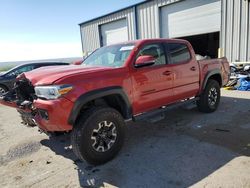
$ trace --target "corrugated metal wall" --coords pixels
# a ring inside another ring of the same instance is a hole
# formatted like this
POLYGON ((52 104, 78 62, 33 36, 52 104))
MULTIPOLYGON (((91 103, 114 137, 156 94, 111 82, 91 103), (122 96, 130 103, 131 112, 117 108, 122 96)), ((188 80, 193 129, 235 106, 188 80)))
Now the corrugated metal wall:
POLYGON ((85 24, 81 25, 81 31, 82 43, 83 51, 86 53, 91 52, 100 47, 100 43, 99 28, 100 25, 114 21, 126 18, 127 20, 129 40, 134 40, 136 39, 135 32, 135 25, 134 12, 133 8, 130 8, 114 14, 107 16, 101 18, 85 24))
POLYGON ((241 61, 241 62, 250 61, 250 14, 249 7, 250 9, 250 4, 249 0, 222 0, 222 20, 221 39, 221 43, 220 45, 224 53, 224 56, 226 56, 230 62, 241 61))
POLYGON ((138 29, 138 36, 140 39, 145 38, 155 38, 159 37, 159 20, 158 5, 156 1, 150 1, 152 2, 142 4, 137 7, 137 11, 138 29))
POLYGON ((175 2, 182 1, 180 0, 155 0, 146 2, 137 6, 135 11, 135 8, 129 8, 101 18, 81 25, 81 31, 82 43, 83 51, 86 53, 90 52, 100 47, 99 26, 103 24, 118 20, 123 18, 127 19, 128 30, 129 36, 128 35, 129 40, 134 40, 138 38, 156 38, 160 37, 160 29, 159 9, 158 7, 164 6, 175 2), (137 26, 136 24, 136 20, 135 15, 137 18, 137 26), (136 30, 137 27, 137 32, 136 30))
POLYGON ((139 39, 150 38, 159 38, 160 36, 160 11, 159 7, 160 7, 171 4, 177 2, 182 1, 180 0, 156 0, 154 1, 150 1, 137 6, 137 10, 138 30, 138 37, 139 39))
MULTIPOLYGON (((91 21, 81 25, 82 44, 84 52, 90 52, 100 47, 100 42, 99 29, 100 25, 121 19, 126 18, 127 20, 129 40, 133 40, 139 38, 156 38, 160 37, 160 17, 159 8, 166 5, 177 2, 183 0, 153 0, 137 5, 135 9, 135 7, 131 7, 118 12, 113 13, 95 20, 91 21)), ((224 55, 232 62, 237 61, 250 61, 250 26, 249 22, 250 22, 249 0, 222 0, 222 16, 221 20, 222 22, 220 38, 220 46, 224 55)))

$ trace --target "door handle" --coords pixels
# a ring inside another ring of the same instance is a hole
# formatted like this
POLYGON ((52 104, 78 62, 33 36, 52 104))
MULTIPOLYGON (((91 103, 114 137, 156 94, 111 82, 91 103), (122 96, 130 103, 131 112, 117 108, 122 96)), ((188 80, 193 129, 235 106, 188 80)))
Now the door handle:
POLYGON ((162 73, 164 74, 162 75, 168 76, 172 74, 172 72, 170 71, 166 71, 162 73))
POLYGON ((195 68, 194 66, 190 68, 191 71, 195 71, 196 70, 196 66, 195 68))

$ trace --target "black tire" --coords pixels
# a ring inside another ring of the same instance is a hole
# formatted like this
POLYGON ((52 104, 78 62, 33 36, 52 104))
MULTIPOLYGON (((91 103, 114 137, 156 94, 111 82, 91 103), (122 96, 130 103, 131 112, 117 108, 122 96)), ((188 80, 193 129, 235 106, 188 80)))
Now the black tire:
POLYGON ((123 118, 119 112, 112 108, 106 107, 94 107, 82 113, 83 114, 74 126, 71 135, 71 139, 72 147, 73 151, 78 158, 83 161, 85 160, 89 163, 95 165, 99 165, 108 162, 116 156, 120 150, 122 146, 124 141, 125 127, 125 123, 123 118), (102 132, 108 131, 106 138, 102 138, 103 134, 98 132, 102 132), (106 130, 105 131, 103 127, 110 129, 112 128, 112 130, 106 130), (106 126, 109 123, 110 128, 106 126), (112 144, 110 141, 107 145, 107 142, 112 140, 112 144), (106 146, 106 152, 104 145, 106 146), (104 140, 101 139, 108 139, 104 140))
POLYGON ((8 88, 3 85, 0 85, 0 95, 1 97, 4 93, 8 92, 8 88))
POLYGON ((200 98, 197 102, 197 106, 199 110, 199 111, 209 113, 216 111, 217 107, 218 108, 220 101, 220 87, 219 83, 215 80, 208 80, 207 84, 203 92, 200 96, 200 98))

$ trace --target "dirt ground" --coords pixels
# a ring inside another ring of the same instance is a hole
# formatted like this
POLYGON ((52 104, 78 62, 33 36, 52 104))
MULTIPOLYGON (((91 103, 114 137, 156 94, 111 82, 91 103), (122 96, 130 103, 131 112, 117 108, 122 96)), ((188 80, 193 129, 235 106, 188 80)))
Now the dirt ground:
POLYGON ((36 128, 28 128, 20 124, 20 118, 15 110, 0 105, 0 187, 123 187, 225 187, 246 188, 250 187, 250 92, 228 91, 222 90, 222 95, 220 107, 215 113, 205 114, 198 112, 196 108, 191 106, 182 107, 167 113, 165 119, 156 123, 130 123, 127 127, 127 135, 124 147, 117 157, 107 164, 100 166, 91 166, 84 162, 78 161, 72 152, 68 134, 51 138, 38 132, 36 128))

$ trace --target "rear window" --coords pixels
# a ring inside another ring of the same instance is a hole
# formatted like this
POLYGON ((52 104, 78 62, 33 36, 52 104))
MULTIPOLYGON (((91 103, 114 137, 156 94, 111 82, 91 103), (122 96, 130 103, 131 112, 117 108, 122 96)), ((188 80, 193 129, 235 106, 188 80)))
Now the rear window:
POLYGON ((169 53, 171 60, 172 64, 177 64, 184 63, 190 60, 191 58, 191 56, 188 48, 185 44, 177 43, 168 43, 168 47, 169 53))

